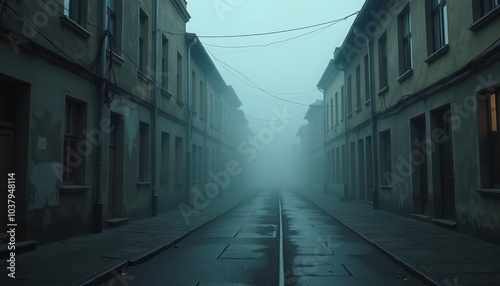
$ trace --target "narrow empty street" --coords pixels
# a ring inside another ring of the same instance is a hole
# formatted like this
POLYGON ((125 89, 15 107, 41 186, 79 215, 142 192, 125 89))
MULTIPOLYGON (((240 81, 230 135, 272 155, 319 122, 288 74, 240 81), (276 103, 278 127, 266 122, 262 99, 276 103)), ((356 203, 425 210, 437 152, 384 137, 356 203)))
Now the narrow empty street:
MULTIPOLYGON (((285 285, 423 285, 413 276, 351 232, 309 201, 294 193, 276 190, 261 192, 215 220, 205 225, 172 247, 145 263, 124 270, 128 285, 280 285, 280 281, 285 285)), ((114 278, 102 285, 119 285, 119 281, 114 278)))

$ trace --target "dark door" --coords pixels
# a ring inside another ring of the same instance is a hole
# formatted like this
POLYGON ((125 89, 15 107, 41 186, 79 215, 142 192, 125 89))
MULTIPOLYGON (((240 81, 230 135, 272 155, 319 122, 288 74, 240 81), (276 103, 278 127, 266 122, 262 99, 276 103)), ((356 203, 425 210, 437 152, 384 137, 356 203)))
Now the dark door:
POLYGON ((7 183, 7 174, 15 172, 14 168, 15 140, 15 133, 14 129, 11 129, 0 126, 0 172, 2 180, 0 184, 0 240, 4 240, 6 237, 7 212, 7 192, 8 188, 7 183))
MULTIPOLYGON (((442 120, 439 127, 443 130, 445 135, 439 145, 441 189, 442 201, 442 212, 443 218, 454 220, 456 219, 455 214, 455 197, 454 182, 453 147, 451 127, 451 120, 442 120)), ((442 114, 451 114, 447 108, 442 114)))
MULTIPOLYGON (((428 214, 429 207, 428 196, 428 183, 427 154, 425 150, 421 150, 417 145, 413 148, 422 155, 418 162, 417 169, 415 173, 417 177, 418 183, 418 190, 414 190, 419 193, 420 207, 420 212, 423 214, 428 214)), ((425 142, 426 138, 426 131, 425 118, 426 117, 422 116, 414 120, 415 129, 416 133, 416 138, 417 142, 425 142)))
POLYGON ((115 161, 115 134, 114 129, 110 134, 110 140, 108 160, 109 164, 108 169, 108 219, 115 217, 115 161))

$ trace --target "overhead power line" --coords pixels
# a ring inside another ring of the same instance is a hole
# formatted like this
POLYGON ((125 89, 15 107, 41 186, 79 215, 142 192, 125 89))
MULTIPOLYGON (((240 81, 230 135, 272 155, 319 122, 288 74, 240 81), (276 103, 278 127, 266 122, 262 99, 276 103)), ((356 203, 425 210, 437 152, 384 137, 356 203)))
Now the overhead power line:
POLYGON ((207 50, 208 53, 225 69, 245 84, 251 87, 261 91, 279 100, 299 105, 305 106, 309 106, 313 107, 313 105, 303 103, 279 97, 264 89, 260 87, 248 77, 244 74, 235 68, 220 60, 216 57, 209 51, 207 50), (247 82, 243 80, 239 77, 235 75, 232 71, 234 71, 244 77, 248 82, 247 82))
POLYGON ((301 27, 282 30, 268 32, 264 32, 247 34, 225 35, 198 35, 199 38, 235 38, 248 37, 263 36, 276 34, 285 33, 301 30, 322 26, 334 23, 345 20, 359 13, 359 11, 357 11, 342 18, 341 18, 325 22, 301 27))

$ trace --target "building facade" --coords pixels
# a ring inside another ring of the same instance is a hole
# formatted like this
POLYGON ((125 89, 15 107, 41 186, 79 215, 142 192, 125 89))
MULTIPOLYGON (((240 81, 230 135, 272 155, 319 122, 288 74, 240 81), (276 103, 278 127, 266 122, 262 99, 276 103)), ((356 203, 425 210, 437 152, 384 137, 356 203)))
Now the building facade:
POLYGON ((307 136, 308 144, 307 142, 308 150, 308 188, 314 191, 323 191, 325 179, 324 157, 324 115, 323 100, 318 100, 309 106, 309 107, 304 118, 308 121, 307 136))
POLYGON ((498 161, 500 149, 497 106, 500 81, 499 43, 500 9, 498 1, 471 1, 467 0, 449 1, 375 1, 367 0, 348 33, 342 45, 334 54, 318 85, 324 92, 324 101, 334 107, 325 118, 327 134, 333 132, 332 138, 327 135, 325 144, 327 154, 331 148, 331 164, 327 164, 327 173, 334 181, 341 177, 340 184, 327 184, 326 191, 337 193, 348 199, 372 201, 375 207, 426 222, 456 229, 461 232, 490 241, 498 242, 500 238, 500 203, 498 199, 500 170, 498 161), (335 132, 336 118, 343 118, 345 126, 341 134, 335 132), (336 94, 339 90, 340 98, 337 111, 336 94))
MULTIPOLYGON (((205 192, 207 181, 214 180, 222 191, 235 191, 239 177, 234 177, 230 186, 211 178, 210 173, 218 174, 229 160, 238 155, 235 151, 243 129, 247 130, 246 121, 242 119, 241 103, 233 89, 226 84, 195 34, 186 33, 186 23, 190 17, 183 0, 155 1, 131 1, 44 0, 40 1, 7 2, 0 5, 0 134, 1 174, 16 173, 16 198, 17 240, 52 241, 84 233, 99 231, 124 221, 142 218, 178 208, 181 203, 191 205, 195 188, 205 192)), ((0 206, 2 234, 6 232, 7 196, 2 196, 0 206)), ((4 184, 0 193, 7 194, 4 184)))

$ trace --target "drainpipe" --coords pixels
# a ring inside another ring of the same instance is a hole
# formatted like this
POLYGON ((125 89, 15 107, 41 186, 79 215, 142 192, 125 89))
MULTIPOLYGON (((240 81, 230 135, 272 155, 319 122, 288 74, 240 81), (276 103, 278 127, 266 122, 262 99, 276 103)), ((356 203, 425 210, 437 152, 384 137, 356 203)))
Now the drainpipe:
POLYGON ((344 165, 345 182, 344 187, 344 199, 348 200, 349 198, 349 194, 348 190, 349 186, 349 182, 348 177, 349 177, 348 168, 348 139, 347 106, 347 93, 348 95, 347 89, 346 72, 347 68, 345 67, 337 67, 337 69, 341 70, 343 73, 344 77, 343 81, 344 81, 343 103, 344 103, 342 107, 344 112, 344 128, 345 144, 344 165))
POLYGON ((373 81, 372 58, 373 51, 372 49, 373 43, 371 39, 367 40, 368 50, 368 55, 369 77, 369 83, 370 103, 370 109, 371 115, 370 119, 371 123, 372 143, 372 175, 373 187, 372 191, 373 203, 373 209, 379 209, 378 177, 379 172, 378 167, 377 144, 377 124, 375 114, 376 110, 375 101, 375 94, 373 90, 373 81))
POLYGON ((192 120, 191 103, 190 98, 192 94, 192 90, 191 63, 191 50, 193 46, 197 43, 197 38, 195 37, 192 42, 187 47, 187 93, 186 104, 187 114, 186 137, 186 144, 187 148, 186 153, 186 193, 185 195, 186 203, 189 204, 191 203, 191 181, 190 183, 191 175, 190 177, 191 171, 191 136, 192 132, 191 130, 192 120))
POLYGON ((324 173, 323 192, 327 194, 327 183, 328 167, 327 163, 328 161, 326 149, 326 140, 328 133, 328 127, 327 129, 328 123, 328 116, 325 116, 328 114, 327 105, 325 104, 326 100, 326 96, 325 91, 318 87, 318 90, 323 94, 324 120, 324 128, 323 149, 324 173))
POLYGON ((208 165, 207 167, 208 161, 207 159, 209 155, 207 151, 207 132, 208 124, 207 103, 207 99, 206 94, 207 96, 207 92, 208 80, 207 82, 208 77, 206 73, 205 74, 204 88, 203 95, 203 106, 202 106, 204 114, 204 155, 205 155, 203 159, 204 164, 203 183, 204 187, 207 183, 207 177, 208 165))
POLYGON ((373 187, 372 191, 373 205, 373 209, 378 209, 379 207, 378 178, 378 174, 379 172, 378 167, 377 144, 377 129, 375 113, 376 112, 375 99, 375 94, 373 90, 373 69, 372 65, 373 49, 373 42, 371 38, 366 35, 363 31, 355 27, 354 30, 354 34, 363 38, 366 39, 367 44, 368 56, 368 80, 370 104, 370 120, 371 126, 372 150, 372 177, 373 187))
POLYGON ((152 100, 151 123, 152 127, 151 146, 151 156, 152 192, 152 216, 155 217, 157 216, 157 192, 156 188, 157 180, 156 165, 157 161, 156 150, 157 128, 157 94, 158 90, 156 86, 158 75, 158 43, 159 21, 159 0, 154 0, 154 21, 153 44, 153 79, 152 100))
MULTIPOLYGON (((103 164, 104 154, 103 141, 102 143, 97 145, 97 164, 96 185, 95 190, 96 194, 95 209, 95 231, 98 233, 102 232, 103 226, 103 210, 102 195, 104 171, 103 164)), ((102 80, 98 92, 98 125, 105 118, 105 105, 104 100, 105 86, 106 82, 102 80)), ((104 79, 106 71, 107 41, 107 35, 105 34, 102 42, 101 51, 99 71, 99 75, 104 79)), ((108 27, 107 4, 107 0, 103 0, 101 3, 101 10, 102 30, 107 31, 108 27)))

